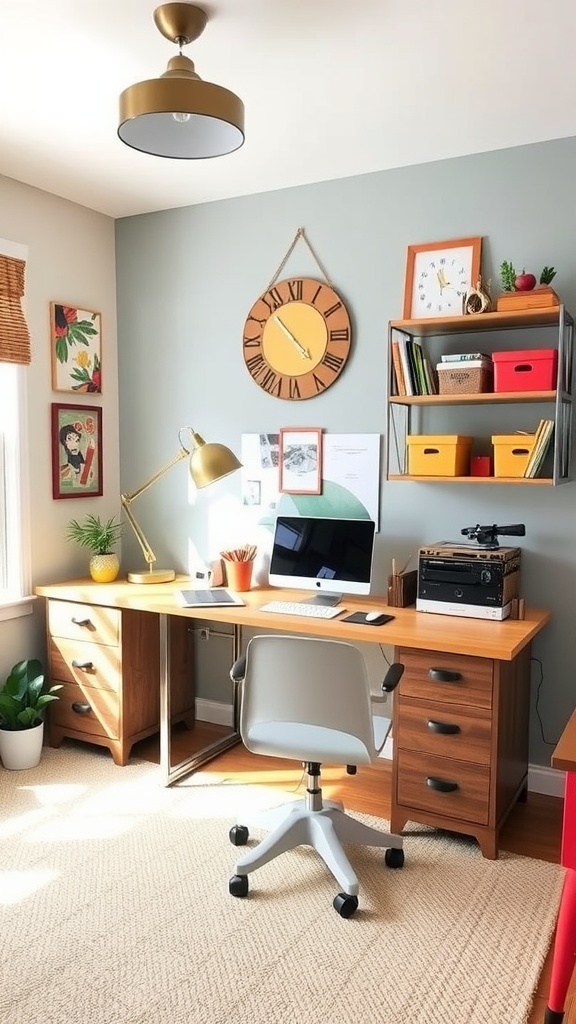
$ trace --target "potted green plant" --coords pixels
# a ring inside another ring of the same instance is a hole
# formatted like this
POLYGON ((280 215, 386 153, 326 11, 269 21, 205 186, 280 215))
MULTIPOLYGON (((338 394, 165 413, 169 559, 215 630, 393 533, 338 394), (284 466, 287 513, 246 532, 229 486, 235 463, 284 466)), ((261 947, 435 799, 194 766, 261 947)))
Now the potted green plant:
POLYGON ((54 692, 61 688, 61 684, 56 684, 46 689, 44 673, 41 662, 37 659, 26 659, 15 664, 0 689, 0 757, 5 768, 10 769, 23 769, 36 766, 40 761, 44 732, 44 723, 47 706, 58 698, 54 692))
POLYGON ((90 559, 89 566, 90 576, 97 582, 105 583, 115 581, 119 571, 119 560, 117 554, 113 550, 121 535, 123 524, 114 516, 104 522, 99 517, 92 514, 87 514, 82 522, 75 519, 71 520, 68 526, 67 540, 77 542, 81 545, 90 549, 93 553, 90 559))

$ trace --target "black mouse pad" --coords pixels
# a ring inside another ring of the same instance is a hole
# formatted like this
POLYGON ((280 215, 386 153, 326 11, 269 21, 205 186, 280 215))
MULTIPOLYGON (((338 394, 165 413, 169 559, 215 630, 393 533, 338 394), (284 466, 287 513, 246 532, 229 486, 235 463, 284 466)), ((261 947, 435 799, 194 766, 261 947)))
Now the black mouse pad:
POLYGON ((366 622, 366 613, 362 612, 355 612, 338 620, 341 622, 350 622, 373 626, 378 626, 383 625, 393 619, 394 619, 394 615, 386 615, 379 621, 366 622))

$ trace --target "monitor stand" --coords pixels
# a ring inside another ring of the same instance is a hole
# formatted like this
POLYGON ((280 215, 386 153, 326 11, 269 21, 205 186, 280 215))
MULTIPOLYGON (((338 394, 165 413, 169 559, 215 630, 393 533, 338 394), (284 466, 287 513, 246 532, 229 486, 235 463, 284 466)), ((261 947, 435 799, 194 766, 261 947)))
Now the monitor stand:
POLYGON ((339 593, 330 593, 332 594, 324 593, 319 593, 310 598, 305 599, 302 603, 331 607, 337 606, 341 602, 343 594, 339 593))

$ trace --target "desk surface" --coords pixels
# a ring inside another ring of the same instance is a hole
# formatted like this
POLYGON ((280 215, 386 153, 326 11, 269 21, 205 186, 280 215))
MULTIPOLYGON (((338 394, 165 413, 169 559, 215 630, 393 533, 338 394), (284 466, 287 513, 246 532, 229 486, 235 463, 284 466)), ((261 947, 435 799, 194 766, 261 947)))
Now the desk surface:
POLYGON ((174 598, 174 590, 191 588, 189 577, 178 577, 176 581, 166 584, 133 584, 122 581, 99 585, 86 578, 36 587, 36 595, 49 598, 200 619, 256 628, 313 635, 343 640, 369 642, 512 661, 550 619, 551 615, 547 610, 527 608, 524 620, 506 620, 502 622, 418 612, 413 608, 387 608, 386 599, 374 596, 362 598, 344 596, 342 602, 343 614, 374 609, 387 609, 395 618, 381 627, 341 622, 342 616, 328 620, 261 612, 260 606, 272 600, 298 601, 311 597, 309 592, 259 587, 241 595, 245 606, 184 609, 174 598))
POLYGON ((576 772, 576 709, 568 721, 554 750, 552 755, 551 762, 552 767, 563 771, 576 772))

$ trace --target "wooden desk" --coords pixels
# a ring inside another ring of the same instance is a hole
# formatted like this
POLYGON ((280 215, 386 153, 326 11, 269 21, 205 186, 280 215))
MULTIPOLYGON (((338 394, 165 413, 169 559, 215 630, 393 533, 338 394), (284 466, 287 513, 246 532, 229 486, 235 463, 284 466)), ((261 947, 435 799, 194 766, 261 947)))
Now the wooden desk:
MULTIPOLYGON (((257 587, 244 595, 245 607, 184 609, 174 599, 174 590, 191 585, 185 577, 172 583, 146 586, 119 581, 108 585, 79 580, 37 587, 36 594, 47 598, 48 611, 62 602, 99 609, 116 609, 123 615, 137 612, 144 623, 140 635, 157 625, 159 641, 157 678, 160 695, 160 762, 165 784, 170 784, 216 754, 239 741, 237 703, 235 699, 233 734, 172 768, 170 764, 171 681, 179 678, 178 665, 174 663, 175 646, 171 639, 177 620, 198 619, 230 624, 234 632, 234 657, 241 653, 242 629, 246 627, 394 646, 396 659, 407 667, 394 704, 394 775, 391 828, 397 832, 408 819, 476 836, 486 857, 496 857, 499 830, 515 801, 526 793, 527 781, 531 641, 550 619, 550 612, 527 608, 525 620, 502 622, 427 614, 411 608, 391 608, 394 619, 382 627, 261 612, 259 607, 271 600, 301 600, 311 595, 298 591, 257 587)), ((343 605, 348 612, 386 607, 385 599, 372 596, 368 598, 344 598, 343 605)), ((131 666, 122 663, 123 676, 131 666)))
POLYGON ((563 732, 551 758, 552 767, 566 772, 561 851, 561 863, 567 869, 558 918, 552 968, 548 1005, 545 1016, 545 1024, 562 1024, 566 997, 576 961, 576 834, 576 711, 574 711, 563 732))

